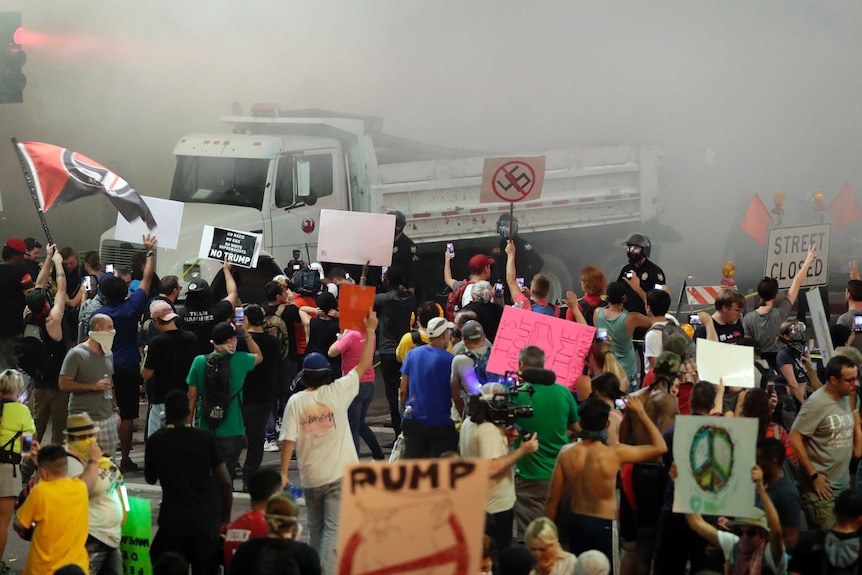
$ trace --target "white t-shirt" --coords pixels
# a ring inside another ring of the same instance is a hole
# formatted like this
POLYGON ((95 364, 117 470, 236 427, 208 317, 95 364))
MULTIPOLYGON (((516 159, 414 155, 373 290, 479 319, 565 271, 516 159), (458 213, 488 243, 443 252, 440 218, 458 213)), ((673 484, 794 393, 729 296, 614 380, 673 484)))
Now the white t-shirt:
POLYGON ((472 283, 467 286, 462 294, 461 307, 462 308, 468 305, 473 302, 472 292, 474 287, 475 283, 472 283))
POLYGON ((279 439, 295 441, 302 488, 311 488, 324 486, 342 478, 345 466, 358 460, 348 421, 347 408, 359 392, 359 378, 354 369, 347 374, 328 385, 324 385, 314 390, 305 390, 291 396, 283 414, 283 425, 279 439))
MULTIPOLYGON (((460 430, 459 445, 460 455, 465 458, 478 458, 490 460, 507 455, 509 451, 509 445, 503 429, 487 421, 477 425, 468 417, 463 420, 460 430)), ((489 480, 489 491, 485 509, 490 514, 498 513, 512 509, 515 503, 514 466, 489 480)))
MULTIPOLYGON (((734 548, 739 544, 739 537, 733 533, 719 530, 717 533, 718 537, 718 541, 727 561, 731 560, 734 554, 734 548)), ((783 552, 780 564, 775 565, 768 541, 763 551, 763 566, 767 567, 776 575, 787 575, 787 555, 783 552)))
MULTIPOLYGON (((121 540, 122 523, 124 514, 122 498, 119 491, 122 479, 119 468, 107 458, 103 458, 100 462, 96 485, 89 495, 88 512, 89 524, 88 533, 103 543, 114 548, 119 548, 121 540)), ((72 456, 67 456, 69 477, 79 477, 84 471, 83 462, 72 456)))

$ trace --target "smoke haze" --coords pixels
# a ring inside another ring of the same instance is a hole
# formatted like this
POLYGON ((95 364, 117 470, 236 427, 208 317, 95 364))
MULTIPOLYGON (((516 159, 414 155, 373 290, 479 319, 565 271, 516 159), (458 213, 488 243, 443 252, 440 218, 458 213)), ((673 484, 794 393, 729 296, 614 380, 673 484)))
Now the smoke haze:
MULTIPOLYGON (((692 240, 684 246, 664 246, 660 262, 672 280, 691 273, 716 283, 730 236, 738 235, 741 212, 756 192, 771 209, 774 191, 787 193, 786 223, 814 223, 810 199, 813 188, 823 189, 826 206, 846 182, 862 194, 862 66, 862 3, 846 1, 571 2, 459 1, 210 1, 6 0, 3 10, 20 10, 28 32, 25 104, 0 106, 0 136, 58 144, 86 154, 117 172, 142 194, 167 197, 173 166, 172 147, 185 133, 223 130, 217 116, 229 113, 231 103, 278 102, 285 108, 320 108, 383 116, 385 132, 411 139, 487 152, 529 151, 603 143, 649 143, 664 150, 659 176, 663 222, 692 240), (710 264, 696 270, 695 257, 710 264)), ((56 208, 46 216, 58 243, 82 249, 96 249, 99 236, 117 216, 105 198, 92 198, 56 208)), ((42 235, 11 144, 0 146, 0 184, 4 210, 0 215, 3 238, 42 235)), ((852 227, 834 235, 834 241, 848 241, 852 227)), ((584 246, 593 252, 613 247, 584 246)))

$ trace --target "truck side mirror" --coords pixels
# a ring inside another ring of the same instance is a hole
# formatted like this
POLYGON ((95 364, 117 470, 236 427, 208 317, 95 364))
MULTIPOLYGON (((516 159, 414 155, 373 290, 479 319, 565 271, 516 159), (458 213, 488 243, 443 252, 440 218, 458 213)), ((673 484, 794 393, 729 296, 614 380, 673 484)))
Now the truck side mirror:
POLYGON ((296 160, 296 170, 297 184, 296 188, 297 192, 297 197, 302 198, 308 198, 311 196, 310 183, 310 162, 302 160, 296 160))

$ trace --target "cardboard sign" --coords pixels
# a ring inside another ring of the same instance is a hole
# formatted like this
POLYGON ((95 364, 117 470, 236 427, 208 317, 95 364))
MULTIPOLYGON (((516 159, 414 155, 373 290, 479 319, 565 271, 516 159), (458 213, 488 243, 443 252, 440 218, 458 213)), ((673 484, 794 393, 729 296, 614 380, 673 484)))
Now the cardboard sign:
POLYGON ((751 347, 711 341, 703 338, 696 339, 698 373, 701 380, 708 381, 717 385, 722 379, 726 387, 736 387, 753 388, 755 383, 754 349, 751 347))
POLYGON ((806 258, 809 247, 813 245, 817 251, 817 257, 802 283, 802 287, 825 285, 828 283, 828 264, 831 226, 827 224, 782 228, 774 228, 769 231, 767 246, 767 257, 765 275, 777 279, 780 289, 786 289, 790 287, 796 274, 806 258))
POLYGON ((222 261, 226 259, 233 265, 245 268, 254 268, 257 264, 263 235, 254 233, 205 225, 203 231, 199 253, 200 258, 222 261))
POLYGON ((317 261, 322 262, 363 265, 369 261, 372 266, 391 266, 395 231, 395 216, 386 214, 366 213, 323 209, 320 213, 320 229, 318 237, 317 261))
POLYGON ((557 382, 565 385, 573 389, 575 380, 583 371, 584 360, 594 339, 596 328, 581 324, 510 306, 506 306, 504 310, 487 365, 487 372, 503 374, 508 370, 518 370, 518 354, 526 345, 536 345, 546 352, 545 368, 553 371, 557 377, 557 382))
POLYGON ((492 203, 507 202, 511 203, 540 199, 545 173, 545 156, 531 157, 485 158, 484 162, 482 185, 480 195, 480 203, 492 203))
POLYGON ((805 294, 807 300, 817 342, 817 346, 821 353, 824 366, 831 359, 834 354, 834 350, 829 330, 829 323, 823 305, 819 289, 810 289, 805 294))
POLYGON ((374 287, 362 287, 358 285, 346 284, 342 284, 339 289, 339 295, 338 299, 339 309, 339 328, 343 330, 348 329, 360 331, 364 332, 364 318, 373 307, 374 303, 374 299, 376 291, 374 287))
POLYGON ((120 241, 125 241, 140 244, 144 234, 153 234, 158 238, 158 248, 176 249, 179 239, 184 203, 165 199, 143 196, 142 199, 153 215, 157 224, 151 231, 148 227, 146 222, 141 217, 129 222, 118 212, 117 216, 114 239, 120 241))
POLYGON ((120 549, 123 565, 123 573, 138 575, 152 575, 152 569, 149 552, 152 535, 152 521, 150 503, 148 499, 130 497, 128 500, 130 508, 125 522, 122 526, 122 535, 120 549))
POLYGON ((337 548, 338 574, 450 573, 456 575, 478 573, 482 555, 482 541, 485 518, 485 504, 489 480, 486 460, 464 459, 435 459, 431 460, 404 460, 393 463, 363 462, 348 466, 343 479, 337 548))
POLYGON ((677 513, 695 513, 745 518, 754 515, 755 485, 751 478, 751 471, 755 463, 758 422, 755 418, 685 416, 677 415, 674 429, 673 455, 677 470, 674 493, 673 511, 677 513))

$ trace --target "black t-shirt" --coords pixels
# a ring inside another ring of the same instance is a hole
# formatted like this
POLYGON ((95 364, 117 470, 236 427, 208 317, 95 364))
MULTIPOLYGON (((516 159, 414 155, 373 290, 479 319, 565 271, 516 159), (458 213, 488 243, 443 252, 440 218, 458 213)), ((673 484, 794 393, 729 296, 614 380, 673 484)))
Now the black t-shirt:
POLYGON ((226 321, 232 317, 234 312, 232 304, 227 300, 221 300, 208 309, 203 311, 191 310, 187 308, 180 313, 183 322, 182 329, 189 331, 195 334, 198 339, 199 344, 197 353, 198 355, 210 353, 214 350, 211 341, 211 337, 212 329, 217 323, 226 321))
POLYGON ((147 356, 144 367, 154 370, 154 374, 147 384, 148 397, 150 402, 159 404, 164 403, 165 397, 169 391, 176 390, 186 393, 188 389, 186 379, 191 365, 198 351, 198 340, 194 334, 184 330, 173 330, 157 334, 149 342, 147 356))
POLYGON ((214 469, 224 463, 214 436, 210 431, 189 427, 167 427, 159 430, 149 437, 145 445, 145 477, 149 484, 159 480, 162 490, 162 499, 158 519, 159 526, 212 529, 214 533, 217 528, 216 507, 213 502, 214 469))
MULTIPOLYGON (((328 320, 317 317, 310 319, 309 334, 306 350, 306 354, 313 352, 319 352, 328 357, 328 351, 331 345, 337 340, 337 336, 339 332, 339 321, 335 319, 328 320)), ((336 377, 340 377, 341 371, 341 355, 329 359, 332 370, 336 377)))
MULTIPOLYGON (((827 559, 825 547, 825 539, 830 530, 820 530, 811 532, 803 532, 800 536, 796 547, 788 564, 788 572, 799 573, 804 575, 825 573, 834 574, 854 574, 859 572, 859 558, 853 565, 840 570, 831 566, 827 559)), ((860 536, 856 533, 840 533, 831 531, 832 535, 838 539, 845 540, 860 536)))
MULTIPOLYGON (((280 350, 279 341, 275 336, 265 333, 248 333, 255 341, 259 347, 263 356, 263 361, 247 374, 243 388, 243 402, 256 405, 270 403, 274 400, 277 380, 277 370, 279 362, 280 350)), ((237 351, 249 352, 247 341, 243 340, 238 343, 237 351)))
POLYGON ((23 333, 23 311, 25 307, 25 301, 22 282, 29 275, 24 266, 7 263, 0 263, 0 338, 18 337, 23 333))
POLYGON ((382 353, 394 355, 402 336, 410 330, 410 317, 415 307, 415 296, 407 290, 392 290, 385 293, 376 295, 374 301, 374 308, 379 317, 378 338, 378 351, 382 353))
POLYGON ((476 315, 476 319, 482 326, 485 332, 485 336, 489 341, 493 342, 496 335, 503 312, 503 307, 493 302, 472 302, 460 310, 474 312, 476 315))
MULTIPOLYGON (((713 324, 718 337, 718 341, 722 343, 737 344, 744 336, 744 331, 741 319, 733 324, 724 325, 720 324, 713 318, 713 324)), ((700 338, 706 338, 706 330, 705 326, 699 326, 695 331, 695 339, 700 338)))
POLYGON ((625 288, 626 300, 624 306, 627 311, 646 314, 646 307, 645 303, 637 294, 623 279, 628 271, 634 271, 637 276, 640 280, 641 289, 647 293, 655 288, 657 284, 666 285, 666 279, 663 270, 649 259, 647 259, 639 266, 635 266, 630 263, 623 267, 618 277, 617 281, 623 284, 625 288))
POLYGON ((320 561, 317 552, 308 545, 291 539, 279 539, 267 537, 261 537, 248 540, 238 547, 230 563, 229 575, 280 575, 284 573, 297 573, 301 575, 321 575, 320 561), (289 569, 291 563, 296 566, 296 570, 289 569))

